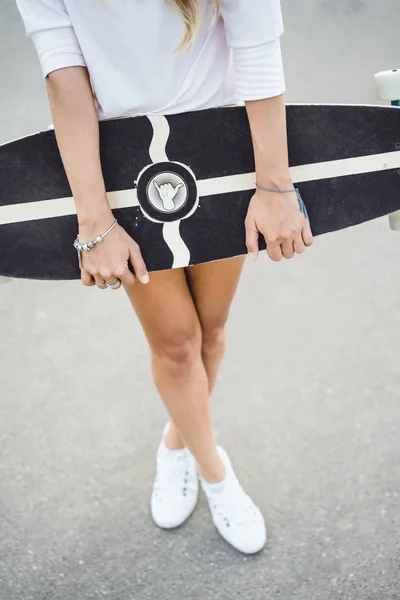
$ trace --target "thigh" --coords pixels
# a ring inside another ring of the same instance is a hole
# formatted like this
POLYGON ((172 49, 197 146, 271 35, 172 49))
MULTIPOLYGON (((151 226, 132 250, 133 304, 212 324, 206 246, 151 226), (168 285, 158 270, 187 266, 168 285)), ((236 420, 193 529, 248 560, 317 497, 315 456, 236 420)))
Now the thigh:
POLYGON ((244 256, 193 266, 186 269, 186 275, 201 326, 204 334, 216 332, 224 326, 228 316, 230 307, 237 288, 245 260, 244 256))
POLYGON ((198 340, 201 335, 201 331, 197 313, 183 268, 150 273, 150 284, 144 285, 137 282, 131 286, 126 286, 125 289, 139 319, 151 347, 154 351, 164 345, 178 345, 185 342, 198 340))

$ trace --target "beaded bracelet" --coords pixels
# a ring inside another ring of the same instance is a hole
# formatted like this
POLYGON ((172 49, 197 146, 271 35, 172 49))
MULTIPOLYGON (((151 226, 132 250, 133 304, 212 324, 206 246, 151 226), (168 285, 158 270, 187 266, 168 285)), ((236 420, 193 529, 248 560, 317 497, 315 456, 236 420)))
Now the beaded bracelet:
POLYGON ((117 224, 117 220, 116 218, 112 225, 102 234, 98 236, 92 241, 82 244, 79 239, 79 233, 77 236, 73 244, 73 245, 77 251, 78 255, 79 265, 81 266, 81 251, 87 252, 93 249, 96 244, 103 242, 105 237, 117 224))

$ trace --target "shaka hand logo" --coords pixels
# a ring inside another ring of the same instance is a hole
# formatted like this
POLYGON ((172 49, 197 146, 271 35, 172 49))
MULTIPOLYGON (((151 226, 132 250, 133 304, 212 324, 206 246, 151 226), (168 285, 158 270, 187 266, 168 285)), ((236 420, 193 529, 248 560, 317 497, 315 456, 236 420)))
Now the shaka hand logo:
POLYGON ((160 186, 154 178, 153 183, 157 190, 165 210, 174 210, 175 206, 174 199, 178 192, 181 187, 184 187, 182 183, 177 184, 175 188, 171 183, 161 184, 160 186))

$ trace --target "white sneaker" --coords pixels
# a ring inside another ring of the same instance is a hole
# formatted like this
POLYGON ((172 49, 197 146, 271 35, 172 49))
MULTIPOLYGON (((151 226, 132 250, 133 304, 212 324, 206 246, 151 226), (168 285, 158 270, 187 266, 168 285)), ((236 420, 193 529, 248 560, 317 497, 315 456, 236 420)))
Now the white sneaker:
POLYGON ((157 471, 151 499, 151 514, 155 524, 161 528, 170 529, 178 527, 186 521, 195 509, 198 500, 199 490, 197 467, 193 457, 188 449, 171 450, 166 447, 164 439, 169 426, 167 424, 157 454, 157 471))
POLYGON ((200 478, 202 487, 207 497, 213 522, 221 536, 231 545, 240 552, 247 554, 253 554, 262 550, 266 543, 267 535, 265 521, 260 510, 242 488, 234 472, 228 456, 222 448, 217 448, 226 469, 226 478, 220 482, 210 483, 200 478))

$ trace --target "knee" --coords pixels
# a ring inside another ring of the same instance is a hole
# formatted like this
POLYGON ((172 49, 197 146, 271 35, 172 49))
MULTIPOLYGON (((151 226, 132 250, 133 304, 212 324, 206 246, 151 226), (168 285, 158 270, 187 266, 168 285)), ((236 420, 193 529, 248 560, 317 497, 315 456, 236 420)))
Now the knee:
POLYGON ((216 354, 225 349, 225 329, 224 324, 220 324, 212 327, 203 328, 202 335, 202 354, 206 356, 212 356, 216 354))
POLYGON ((201 337, 200 332, 194 331, 193 332, 179 333, 173 334, 163 339, 153 351, 154 356, 156 357, 168 368, 176 371, 181 369, 186 370, 192 366, 200 356, 201 346, 201 337))

